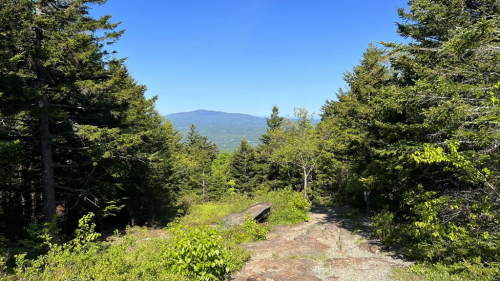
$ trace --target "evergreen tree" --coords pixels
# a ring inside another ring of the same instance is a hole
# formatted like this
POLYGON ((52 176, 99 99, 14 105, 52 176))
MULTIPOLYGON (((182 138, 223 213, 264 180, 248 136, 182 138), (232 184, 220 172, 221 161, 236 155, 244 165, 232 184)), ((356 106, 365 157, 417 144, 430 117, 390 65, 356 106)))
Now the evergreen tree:
POLYGON ((416 0, 410 2, 410 11, 399 10, 400 17, 405 21, 398 26, 398 31, 402 36, 413 39, 408 45, 385 44, 392 48, 394 68, 399 72, 398 87, 393 89, 406 99, 404 122, 389 125, 393 132, 405 132, 396 144, 401 154, 408 157, 404 160, 416 166, 402 166, 404 174, 410 175, 414 186, 407 184, 407 196, 398 207, 409 215, 410 221, 405 227, 410 229, 426 220, 428 214, 404 206, 435 204, 431 212, 436 212, 436 224, 441 225, 439 233, 449 236, 460 235, 460 239, 436 238, 435 229, 422 229, 416 237, 426 248, 420 252, 423 258, 440 258, 446 255, 448 260, 460 261, 464 255, 488 262, 497 259, 485 250, 477 250, 485 244, 497 243, 494 236, 500 234, 495 222, 500 216, 499 178, 500 174, 498 153, 499 125, 500 113, 498 103, 500 95, 497 86, 500 81, 500 76, 496 70, 500 65, 500 36, 498 32, 500 25, 500 7, 497 1, 434 1, 416 0), (469 244, 470 237, 482 237, 469 244), (462 251, 463 255, 455 255, 456 251, 462 251), (477 206, 476 202, 482 202, 481 207, 477 206))
POLYGON ((188 133, 185 138, 184 151, 182 155, 183 169, 182 175, 183 179, 183 190, 186 192, 194 192, 202 195, 205 199, 207 195, 207 190, 212 171, 212 161, 217 157, 219 152, 217 145, 210 142, 206 136, 202 136, 196 131, 196 127, 192 124, 188 133))
POLYGON ((78 132, 86 124, 97 127, 104 125, 116 126, 120 110, 117 101, 121 98, 114 93, 102 89, 110 88, 114 82, 108 78, 114 75, 107 67, 114 61, 106 59, 107 53, 103 48, 103 43, 116 41, 123 33, 114 31, 117 25, 108 22, 110 15, 97 20, 88 16, 88 4, 96 3, 100 4, 104 1, 4 1, 0 13, 2 19, 16 19, 13 23, 3 20, 1 28, 4 40, 2 53, 18 62, 9 72, 2 71, 5 78, 0 86, 2 94, 1 115, 11 119, 17 119, 18 124, 12 125, 10 129, 20 126, 26 127, 33 139, 32 147, 37 147, 40 151, 40 168, 45 220, 50 221, 56 210, 56 201, 55 190, 58 185, 57 174, 64 173, 69 169, 91 167, 93 161, 89 161, 88 152, 92 149, 81 138, 78 132), (107 31, 104 36, 98 37, 96 32, 107 31))
POLYGON ((387 212, 383 222, 386 226, 397 222, 398 226, 392 229, 391 239, 407 245, 409 255, 433 262, 460 262, 473 260, 485 263, 494 262, 496 258, 492 253, 497 250, 499 230, 495 222, 500 217, 498 189, 499 182, 498 147, 500 110, 498 85, 500 78, 496 70, 500 61, 499 43, 500 7, 497 1, 471 1, 453 0, 449 1, 409 0, 410 11, 398 10, 403 23, 398 24, 398 33, 412 40, 407 44, 384 43, 387 53, 369 49, 360 65, 352 73, 345 76, 350 88, 338 97, 338 102, 328 102, 323 109, 323 125, 335 131, 336 141, 329 145, 329 150, 346 159, 355 175, 350 177, 349 188, 360 196, 362 190, 370 190, 375 196, 375 207, 379 212, 383 207, 387 212), (386 218, 395 218, 392 222, 386 218))
POLYGON ((265 134, 261 134, 261 136, 259 139, 263 145, 269 145, 270 140, 269 135, 270 131, 272 131, 280 128, 284 120, 284 117, 279 116, 279 109, 275 104, 272 109, 272 114, 271 112, 270 118, 266 118, 266 120, 268 127, 265 134))
POLYGON ((236 189, 243 192, 251 192, 255 186, 254 177, 256 173, 255 164, 255 150, 248 142, 245 138, 242 138, 239 146, 237 151, 233 153, 230 164, 230 172, 231 178, 235 180, 236 185, 236 189))
POLYGON ((230 165, 231 154, 227 152, 221 152, 218 156, 212 163, 211 168, 211 175, 209 187, 208 192, 209 198, 212 200, 218 200, 226 191, 228 187, 228 183, 230 176, 229 172, 230 170, 229 163, 230 165))
POLYGON ((268 128, 266 128, 266 133, 262 134, 259 139, 261 143, 257 146, 255 150, 256 157, 256 162, 255 166, 257 171, 256 176, 257 177, 256 182, 262 183, 267 182, 268 185, 275 188, 280 185, 278 181, 280 177, 280 170, 279 165, 271 161, 270 158, 273 152, 273 147, 269 145, 270 143, 270 139, 269 135, 272 131, 277 130, 282 126, 284 119, 285 118, 280 116, 278 107, 274 104, 270 118, 266 118, 267 122, 268 128))
MULTIPOLYGON (((328 142, 327 148, 329 156, 324 158, 325 162, 324 170, 326 174, 337 173, 334 163, 336 158, 349 165, 350 183, 346 189, 362 201, 364 191, 369 191, 373 197, 386 192, 386 187, 395 185, 399 178, 390 176, 385 170, 387 156, 378 154, 378 150, 384 148, 385 142, 391 141, 380 137, 386 134, 386 129, 381 122, 398 122, 399 115, 394 113, 394 107, 387 107, 385 112, 376 110, 388 101, 387 106, 397 105, 395 97, 391 91, 381 91, 386 87, 390 86, 393 71, 388 64, 388 54, 370 43, 359 65, 354 67, 353 71, 344 73, 344 79, 349 87, 347 91, 340 90, 337 94, 337 101, 329 101, 323 106, 322 120, 319 126, 321 130, 332 131, 335 137, 328 142), (383 113, 391 112, 382 119, 378 119, 383 113)), ((346 185, 345 180, 332 175, 331 180, 338 183, 342 182, 346 185)))
POLYGON ((148 188, 150 196, 163 199, 162 205, 169 206, 175 181, 173 154, 178 141, 175 130, 154 109, 154 99, 148 100, 144 98, 146 88, 133 80, 124 65, 124 61, 112 58, 103 47, 117 41, 123 32, 115 30, 117 25, 109 22, 110 16, 94 19, 88 15, 89 4, 104 4, 103 0, 87 1, 43 1, 9 1, 0 2, 0 114, 0 118, 6 122, 0 123, 0 149, 11 151, 10 155, 1 153, 0 162, 0 203, 5 211, 3 216, 19 221, 41 217, 50 222, 58 207, 60 215, 80 216, 81 212, 95 211, 102 217, 112 216, 121 210, 128 210, 130 216, 137 215, 148 188), (129 194, 143 194, 139 197, 134 197, 129 194), (43 198, 43 208, 39 207, 43 198))

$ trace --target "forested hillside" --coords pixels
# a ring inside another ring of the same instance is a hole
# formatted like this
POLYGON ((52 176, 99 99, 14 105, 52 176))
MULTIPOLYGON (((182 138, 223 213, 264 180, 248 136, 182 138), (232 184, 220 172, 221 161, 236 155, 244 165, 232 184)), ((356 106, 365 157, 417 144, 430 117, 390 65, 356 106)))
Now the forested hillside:
POLYGON ((189 132, 191 125, 195 125, 200 134, 206 136, 217 145, 221 151, 232 152, 237 149, 241 138, 246 138, 253 146, 259 143, 260 134, 264 132, 267 126, 265 118, 258 117, 245 114, 235 113, 228 113, 215 111, 201 110, 196 111, 170 114, 164 117, 170 120, 177 130, 181 133, 185 134, 189 132))
POLYGON ((155 109, 155 99, 145 98, 146 86, 137 83, 126 68, 126 61, 109 50, 124 33, 109 17, 91 18, 88 5, 104 4, 105 0, 0 0, 0 277, 18 280, 217 280, 241 267, 250 255, 237 246, 244 242, 264 239, 270 226, 306 221, 309 206, 350 205, 372 218, 374 237, 416 263, 409 270, 429 280, 496 280, 500 279, 500 38, 500 3, 496 0, 408 0, 409 10, 398 9, 397 33, 408 43, 382 42, 368 45, 358 64, 343 75, 347 85, 321 107, 321 121, 317 124, 307 110, 297 107, 293 118, 283 118, 277 106, 270 105, 270 115, 256 145, 243 138, 234 152, 225 152, 193 125, 184 136, 155 109), (248 217, 243 226, 228 229, 208 226, 220 222, 222 215, 242 210, 253 202, 266 200, 274 204, 268 225, 260 225, 248 217), (166 227, 166 235, 151 241, 130 230, 131 226, 166 227), (101 232, 109 237, 116 228, 113 238, 96 240, 101 232))

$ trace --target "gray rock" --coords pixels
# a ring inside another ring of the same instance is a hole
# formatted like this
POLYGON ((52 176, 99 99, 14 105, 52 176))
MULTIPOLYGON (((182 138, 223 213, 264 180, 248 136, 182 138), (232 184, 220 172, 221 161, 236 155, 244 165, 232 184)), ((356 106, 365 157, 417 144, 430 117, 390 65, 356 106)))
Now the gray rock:
POLYGON ((269 203, 260 202, 254 204, 243 211, 239 213, 229 215, 223 218, 223 224, 225 228, 232 225, 243 225, 246 217, 247 213, 250 212, 253 219, 260 223, 267 221, 271 210, 272 205, 269 203))

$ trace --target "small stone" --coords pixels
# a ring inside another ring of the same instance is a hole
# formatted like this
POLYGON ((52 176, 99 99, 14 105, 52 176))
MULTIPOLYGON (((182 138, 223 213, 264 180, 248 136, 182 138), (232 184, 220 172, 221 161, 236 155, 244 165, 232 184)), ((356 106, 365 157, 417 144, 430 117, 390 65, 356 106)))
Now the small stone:
POLYGON ((359 247, 359 249, 367 251, 372 253, 375 254, 379 253, 381 248, 380 247, 376 241, 365 241, 367 242, 360 243, 358 247, 359 247))

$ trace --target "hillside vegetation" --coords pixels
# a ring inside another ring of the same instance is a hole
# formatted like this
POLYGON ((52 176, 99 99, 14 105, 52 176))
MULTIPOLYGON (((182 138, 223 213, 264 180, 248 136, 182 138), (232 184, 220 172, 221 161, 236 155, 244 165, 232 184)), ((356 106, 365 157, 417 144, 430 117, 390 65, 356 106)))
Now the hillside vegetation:
POLYGON ((175 127, 180 133, 187 134, 190 130, 191 125, 195 126, 197 130, 201 135, 205 136, 219 147, 220 151, 233 152, 238 148, 239 143, 242 138, 246 138, 249 143, 254 146, 258 144, 260 135, 264 132, 267 126, 266 119, 245 114, 218 112, 219 111, 197 110, 192 112, 178 113, 165 116, 175 127))
POLYGON ((293 119, 282 117, 275 105, 256 146, 243 137, 234 152, 225 152, 193 125, 183 136, 155 108, 155 98, 145 99, 145 86, 138 84, 125 67, 125 62, 106 50, 124 34, 107 16, 95 20, 88 13, 88 4, 104 4, 104 0, 72 0, 58 1, 6 0, 0 2, 0 276, 13 280, 107 280, 114 279, 217 280, 242 266, 249 256, 239 246, 243 241, 265 239, 269 226, 307 221, 307 209, 312 205, 349 204, 371 216, 376 237, 416 263, 408 270, 430 280, 500 280, 500 48, 500 3, 496 0, 408 0, 409 10, 399 9, 398 34, 407 39, 406 43, 381 42, 377 45, 369 44, 359 63, 343 75, 347 86, 321 108, 321 120, 318 124, 306 110, 297 108, 293 119), (248 219, 243 226, 227 229, 208 225, 217 224, 225 214, 242 210, 257 200, 275 204, 267 226, 248 219), (164 227, 159 237, 148 237, 151 231, 164 227), (109 237, 99 240, 99 232, 109 237))

